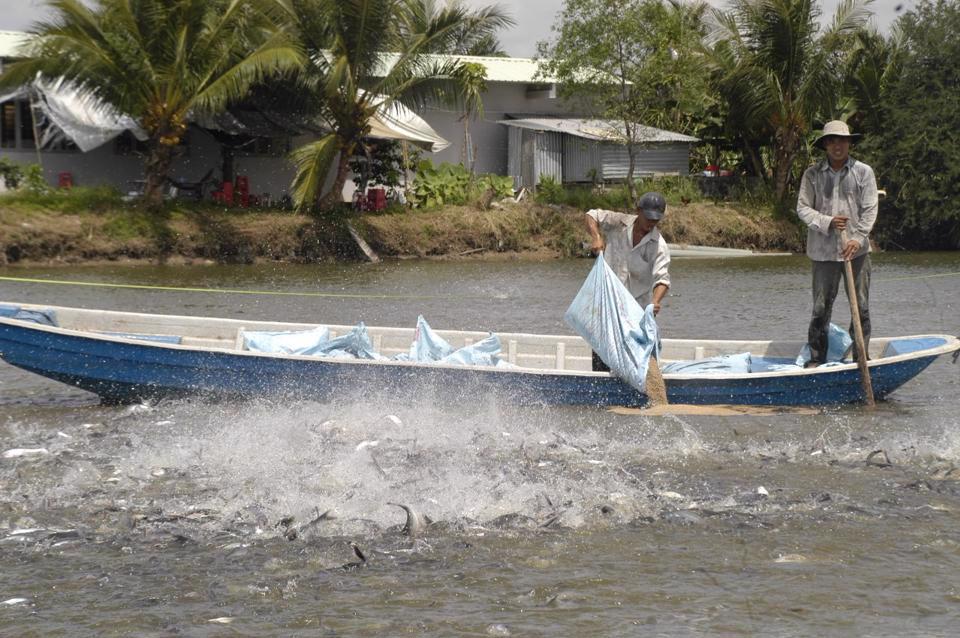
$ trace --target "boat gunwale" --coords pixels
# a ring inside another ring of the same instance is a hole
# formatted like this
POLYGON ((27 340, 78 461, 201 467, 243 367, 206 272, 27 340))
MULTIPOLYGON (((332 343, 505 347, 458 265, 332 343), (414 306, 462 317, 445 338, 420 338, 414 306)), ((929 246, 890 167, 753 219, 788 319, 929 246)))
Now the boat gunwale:
MULTIPOLYGON (((67 336, 145 347, 196 352, 207 352, 261 358, 319 362, 353 365, 368 365, 439 369, 473 370, 487 372, 602 378, 616 376, 611 373, 582 370, 566 370, 517 366, 506 368, 491 366, 448 364, 436 362, 354 359, 282 353, 267 353, 213 346, 166 343, 57 326, 48 326, 25 320, 0 317, 0 325, 9 325, 67 336)), ((702 380, 706 378, 720 380, 740 380, 825 375, 858 369, 856 362, 822 367, 740 373, 718 372, 694 374, 663 373, 664 380, 689 381, 702 380)), ((936 357, 960 350, 960 338, 945 334, 920 334, 883 338, 891 340, 926 338, 937 338, 945 340, 943 345, 868 361, 870 369, 928 357, 936 357)), ((79 311, 120 315, 130 317, 160 317, 172 319, 203 320, 234 323, 239 328, 245 327, 252 322, 227 318, 87 309, 29 304, 18 304, 23 308, 79 311)), ((770 344, 774 340, 725 340, 663 339, 665 343, 678 342, 722 344, 731 343, 763 345, 770 344)), ((488 333, 503 336, 566 340, 579 337, 575 335, 553 335, 533 333, 488 333)), ((354 326, 276 322, 258 320, 251 323, 282 324, 301 327, 306 326, 351 329, 354 326)), ((438 332, 459 332, 482 333, 483 331, 442 330, 438 332)), ((390 327, 371 326, 374 331, 390 327)))

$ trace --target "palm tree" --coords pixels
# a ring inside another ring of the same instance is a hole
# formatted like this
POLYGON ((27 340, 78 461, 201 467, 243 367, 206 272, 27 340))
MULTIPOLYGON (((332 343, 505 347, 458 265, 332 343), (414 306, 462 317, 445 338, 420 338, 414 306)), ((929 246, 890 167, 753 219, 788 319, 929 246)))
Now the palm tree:
MULTIPOLYGON (((514 20, 503 13, 501 9, 495 5, 479 8, 471 12, 465 9, 465 3, 461 0, 450 0, 446 5, 456 7, 464 13, 465 18, 460 26, 456 28, 451 38, 443 42, 433 43, 429 52, 443 54, 502 57, 506 55, 497 36, 498 30, 515 25, 514 20)), ((438 13, 436 2, 432 0, 423 0, 414 4, 413 15, 417 31, 426 31, 430 20, 438 13)))
POLYGON ((303 57, 279 25, 281 0, 97 0, 92 9, 79 0, 48 0, 54 16, 33 26, 34 43, 28 50, 28 57, 11 65, 2 78, 5 85, 21 85, 32 81, 40 74, 49 78, 62 78, 136 120, 147 136, 144 199, 152 209, 162 204, 162 188, 190 118, 223 110, 230 102, 244 97, 251 86, 273 73, 302 66, 303 57))
POLYGON ((470 133, 470 121, 476 118, 484 118, 482 95, 486 90, 486 77, 487 71, 484 65, 474 62, 464 62, 458 70, 456 78, 459 87, 458 92, 463 112, 460 118, 464 126, 464 133, 462 161, 472 174, 474 169, 475 161, 475 156, 472 139, 470 133))
POLYGON ((857 131, 868 135, 880 132, 882 127, 881 117, 882 95, 884 90, 899 77, 902 66, 903 33, 896 23, 891 28, 888 38, 873 29, 864 30, 855 34, 845 69, 845 99, 840 109, 839 117, 849 123, 857 131))
POLYGON ((770 145, 774 192, 777 201, 783 203, 787 196, 794 161, 806 145, 806 135, 818 118, 832 111, 842 93, 840 69, 847 37, 863 27, 870 15, 867 6, 872 0, 841 0, 830 25, 820 34, 818 20, 821 10, 814 0, 732 0, 730 11, 713 10, 713 22, 707 40, 714 49, 721 91, 731 102, 730 113, 737 119, 747 138, 766 137, 770 145))
POLYGON ((300 208, 317 204, 326 210, 339 203, 349 169, 349 160, 361 147, 362 140, 369 132, 369 122, 379 109, 387 109, 396 102, 415 108, 429 98, 438 99, 456 94, 459 63, 455 60, 427 54, 451 51, 464 37, 464 29, 471 25, 476 29, 507 23, 508 19, 493 8, 472 12, 457 3, 437 9, 430 0, 289 0, 289 20, 296 35, 312 62, 300 75, 302 90, 314 95, 329 133, 295 150, 292 155, 297 171, 293 186, 294 200, 300 208), (321 196, 321 190, 335 159, 336 167, 332 186, 321 196))

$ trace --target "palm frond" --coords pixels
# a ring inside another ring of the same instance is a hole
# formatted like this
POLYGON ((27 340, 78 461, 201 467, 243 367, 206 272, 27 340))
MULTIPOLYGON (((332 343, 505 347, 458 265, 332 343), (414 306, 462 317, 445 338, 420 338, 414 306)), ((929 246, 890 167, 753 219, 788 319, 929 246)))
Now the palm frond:
POLYGON ((254 51, 238 61, 231 67, 220 72, 216 76, 208 75, 209 82, 199 87, 197 92, 187 104, 188 108, 196 108, 202 111, 215 112, 223 109, 231 102, 239 100, 246 96, 253 85, 276 73, 303 68, 304 61, 302 53, 290 44, 285 34, 277 33, 254 51))
POLYGON ((293 184, 293 198, 296 207, 301 210, 312 206, 316 201, 338 151, 337 138, 336 134, 330 133, 318 140, 307 144, 296 149, 291 153, 290 157, 296 168, 296 174, 293 184))

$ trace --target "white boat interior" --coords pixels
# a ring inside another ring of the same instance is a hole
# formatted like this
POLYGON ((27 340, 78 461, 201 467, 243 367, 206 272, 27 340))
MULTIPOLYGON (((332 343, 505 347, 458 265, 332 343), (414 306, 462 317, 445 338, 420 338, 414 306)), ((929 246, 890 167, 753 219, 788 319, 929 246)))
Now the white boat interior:
MULTIPOLYGON (((110 338, 124 339, 123 335, 179 337, 179 347, 235 351, 243 349, 244 331, 297 331, 326 326, 334 337, 348 333, 356 326, 261 321, 94 310, 30 304, 14 304, 24 309, 38 311, 53 310, 59 329, 103 334, 110 333, 110 338)), ((518 333, 496 333, 501 341, 503 359, 521 368, 591 373, 591 349, 583 339, 574 335, 545 335, 518 333)), ((721 355, 748 353, 756 357, 794 359, 803 345, 801 341, 770 341, 663 339, 662 359, 665 364, 674 361, 693 361, 721 355)), ((367 326, 375 350, 387 357, 409 351, 415 328, 379 327, 367 326)), ((488 337, 489 332, 436 329, 436 333, 455 347, 469 345, 488 337)), ((880 358, 892 338, 874 338, 870 344, 871 359, 880 358)))

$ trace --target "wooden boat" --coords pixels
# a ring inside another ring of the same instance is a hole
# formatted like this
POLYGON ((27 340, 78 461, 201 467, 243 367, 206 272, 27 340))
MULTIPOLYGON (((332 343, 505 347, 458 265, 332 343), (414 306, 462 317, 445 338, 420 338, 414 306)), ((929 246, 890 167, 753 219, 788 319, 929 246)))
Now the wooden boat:
MULTIPOLYGON (((98 394, 105 402, 124 402, 196 394, 227 397, 274 396, 323 400, 338 396, 367 396, 374 393, 430 392, 448 401, 491 394, 521 404, 612 406, 645 405, 646 397, 612 374, 590 371, 590 347, 578 336, 499 333, 507 366, 488 367, 393 361, 377 361, 251 352, 242 349, 244 331, 294 331, 310 329, 317 325, 123 312, 18 304, 1 306, 29 311, 51 311, 55 326, 0 315, 0 357, 13 366, 98 394)), ((863 400, 856 364, 849 363, 810 369, 797 368, 762 372, 664 375, 670 403, 760 405, 835 405, 863 400)), ((876 398, 885 397, 925 369, 939 356, 960 352, 960 340, 950 335, 928 334, 872 340, 870 368, 876 398)), ((796 341, 708 341, 664 339, 662 364, 746 352, 763 365, 793 363, 802 345, 796 341)), ((375 350, 386 356, 409 351, 414 328, 368 328, 375 350)), ((437 330, 453 346, 469 345, 489 336, 484 332, 437 330)), ((328 326, 332 335, 348 333, 354 326, 328 326)))

